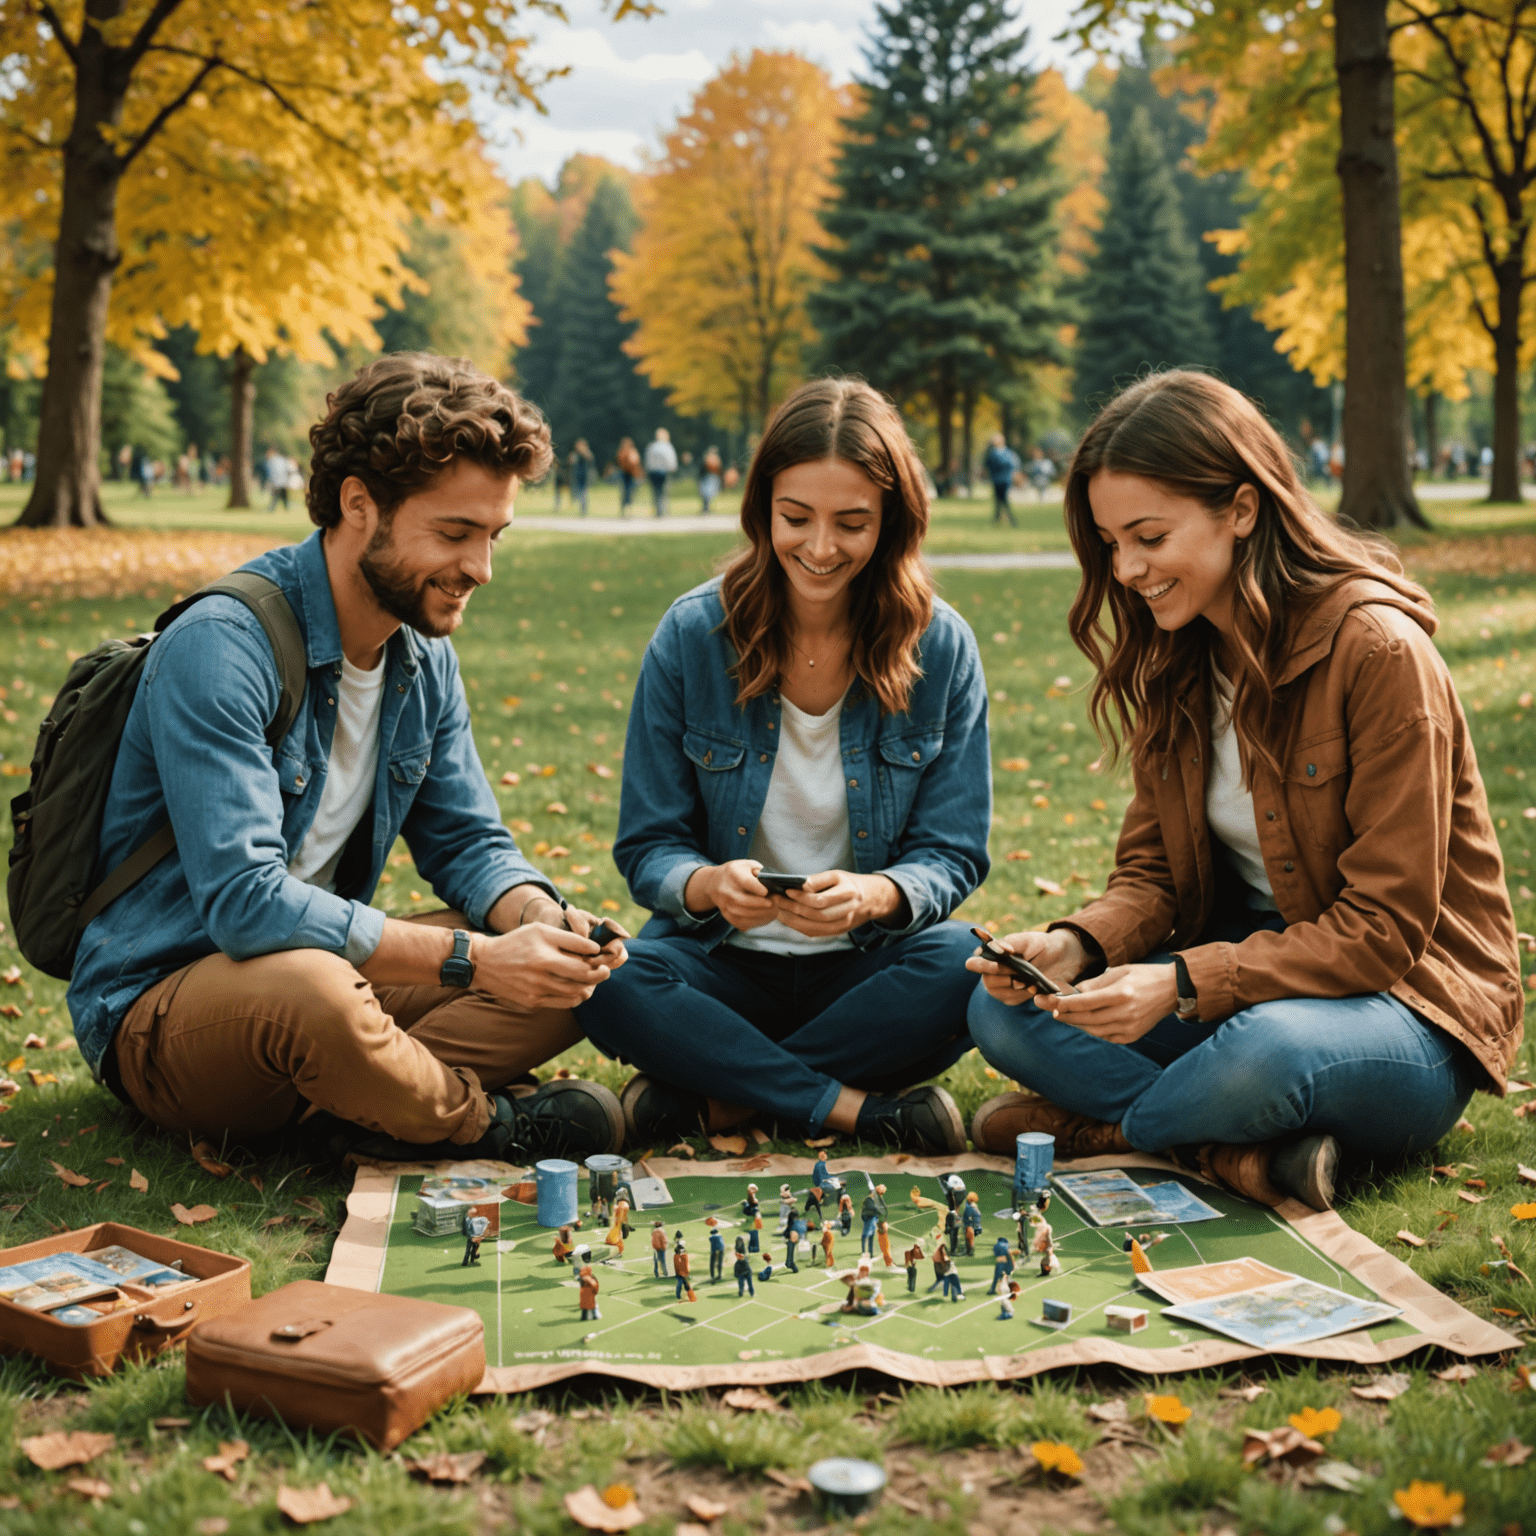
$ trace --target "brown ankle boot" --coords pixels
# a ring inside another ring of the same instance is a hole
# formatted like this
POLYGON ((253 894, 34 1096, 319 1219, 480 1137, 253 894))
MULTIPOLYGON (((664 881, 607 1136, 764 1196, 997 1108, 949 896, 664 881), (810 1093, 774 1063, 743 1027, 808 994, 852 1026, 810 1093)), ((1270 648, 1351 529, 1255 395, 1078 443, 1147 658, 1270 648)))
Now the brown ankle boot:
POLYGON ((1271 1146, 1267 1143, 1249 1144, 1231 1144, 1209 1143, 1199 1149, 1200 1170, 1202 1175, 1243 1197, 1270 1208, 1276 1207, 1288 1197, 1270 1179, 1271 1146))
POLYGON ((1005 1156, 1014 1154, 1017 1135, 1027 1132, 1041 1132, 1055 1136, 1055 1158, 1065 1160, 1088 1156, 1127 1153, 1133 1150, 1118 1126, 1070 1112, 1039 1096, 1012 1091, 995 1097, 980 1105, 971 1122, 971 1139, 978 1150, 1005 1156))

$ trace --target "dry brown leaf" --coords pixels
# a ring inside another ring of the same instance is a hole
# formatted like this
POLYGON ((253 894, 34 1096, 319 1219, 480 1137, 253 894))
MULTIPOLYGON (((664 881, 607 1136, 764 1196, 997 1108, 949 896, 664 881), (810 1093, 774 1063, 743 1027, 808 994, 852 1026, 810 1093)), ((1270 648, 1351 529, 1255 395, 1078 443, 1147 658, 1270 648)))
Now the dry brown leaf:
POLYGON ((405 1462, 406 1469, 413 1474, 435 1483, 459 1484, 468 1483, 488 1457, 486 1451, 468 1451, 460 1453, 439 1452, 405 1462))
POLYGON ((198 1521, 195 1528, 200 1536, 224 1536, 228 1530, 230 1522, 225 1516, 210 1516, 202 1518, 198 1521))
POLYGON ((1056 881, 1042 877, 1034 877, 1033 883, 1040 893, 1055 896, 1060 896, 1064 894, 1064 888, 1056 881))
POLYGON ((69 1479, 67 1485, 71 1490, 86 1498, 97 1500, 109 1498, 113 1491, 112 1485, 104 1479, 83 1477, 69 1479))
POLYGON ((148 1193, 149 1186, 147 1178, 134 1167, 130 1175, 130 1185, 132 1189, 140 1193, 148 1193))
POLYGON ((344 1513, 352 1507, 352 1499, 345 1497, 338 1497, 332 1494, 327 1483, 323 1482, 315 1487, 307 1489, 293 1489, 281 1483, 277 1491, 276 1504, 279 1511, 296 1524, 310 1524, 336 1517, 344 1513))
POLYGON ((1475 1204, 1484 1202, 1487 1197, 1467 1190, 1458 1190, 1457 1197, 1461 1200, 1467 1203, 1475 1204))
POLYGON ((1091 1405, 1086 1411, 1089 1417, 1103 1423, 1122 1423, 1129 1422, 1129 1412, 1124 1400, 1115 1399, 1091 1405))
POLYGON ((804 1145, 814 1149, 819 1149, 834 1145, 837 1139, 835 1135, 804 1139, 804 1145))
POLYGON ((740 1161, 733 1162, 726 1165, 728 1171, 741 1172, 750 1172, 761 1171, 771 1166, 772 1158, 766 1154, 759 1154, 740 1161))
POLYGON ((22 1439, 20 1445, 23 1452, 33 1464, 44 1470, 56 1470, 70 1466, 86 1464, 115 1446, 115 1434, 81 1431, 56 1431, 22 1439))
POLYGON ((45 1049, 47 1045, 47 1040, 34 1032, 29 1032, 23 1042, 22 1050, 37 1049, 45 1049))
POLYGON ((1464 1117, 1460 1117, 1452 1129, 1458 1131, 1470 1134, 1475 1134, 1476 1128, 1471 1121, 1464 1117))
POLYGON ((91 1183, 90 1178, 82 1175, 75 1171, 65 1167, 55 1161, 49 1160, 55 1175, 64 1183, 72 1187, 85 1187, 91 1183))
POLYGON ((257 1174, 252 1174, 241 1176, 259 1193, 264 1192, 264 1181, 261 1175, 257 1174))
POLYGON ((268 1219, 262 1223, 263 1229, 269 1229, 287 1223, 290 1219, 288 1216, 279 1215, 268 1219))
POLYGON ((630 1500, 617 1507, 608 1504, 592 1484, 587 1484, 577 1491, 565 1495, 564 1502, 568 1514, 578 1524, 588 1529, 609 1532, 618 1532, 627 1530, 642 1522, 644 1517, 637 1502, 630 1500))
POLYGON ((203 1139, 192 1145, 191 1154, 194 1160, 206 1171, 218 1178, 226 1178, 233 1171, 230 1165, 219 1160, 211 1143, 203 1139))
POLYGON ((1255 1383, 1236 1388, 1222 1389, 1218 1395, 1224 1398, 1240 1399, 1250 1403, 1255 1401, 1269 1390, 1266 1385, 1255 1383))
POLYGON ((751 1125, 748 1129, 748 1134, 754 1144, 760 1146, 771 1142, 771 1137, 760 1127, 751 1125))
POLYGON ((1426 1239, 1406 1229, 1400 1229, 1395 1233, 1395 1238, 1412 1247, 1419 1248, 1426 1246, 1426 1239))
POLYGON ((712 1536, 708 1525, 695 1522, 678 1522, 674 1529, 674 1536, 712 1536))
POLYGON ((183 1225, 197 1225, 217 1217, 218 1209, 204 1204, 200 1204, 189 1209, 179 1202, 172 1204, 171 1211, 177 1222, 183 1225))
POLYGON ((1466 1363, 1456 1363, 1434 1373, 1437 1379, 1448 1382, 1462 1383, 1475 1377, 1480 1373, 1476 1367, 1466 1363))
POLYGON ((314 1196, 300 1196, 294 1198, 293 1204, 302 1208, 306 1209, 323 1218, 327 1215, 326 1207, 320 1199, 314 1196))
POLYGON ((685 1500, 685 1506, 698 1520, 707 1524, 724 1516, 730 1510, 727 1503, 713 1500, 701 1494, 689 1494, 685 1500))
POLYGON ((780 1410, 782 1405, 774 1396, 755 1387, 741 1387, 726 1392, 721 1399, 723 1405, 741 1411, 754 1411, 775 1412, 780 1410))
POLYGON ((1350 1388, 1352 1394, 1358 1398, 1370 1401, 1390 1401, 1406 1393, 1411 1388, 1411 1377, 1405 1373, 1388 1373, 1374 1378, 1363 1386, 1354 1386, 1350 1388))
POLYGON ((231 1442, 220 1441, 218 1455, 204 1457, 202 1464, 205 1470, 223 1476, 228 1482, 235 1482, 237 1475, 235 1467, 249 1455, 249 1444, 242 1439, 231 1442))
POLYGON ((718 1151, 738 1157, 747 1151, 747 1141, 744 1136, 732 1134, 717 1134, 708 1137, 709 1145, 718 1151))
POLYGON ((1242 1456, 1245 1463, 1252 1464, 1266 1459, 1294 1466, 1303 1466, 1325 1454, 1325 1445, 1304 1434, 1292 1425, 1287 1424, 1268 1431, 1245 1429, 1242 1456))
POLYGON ((776 1468, 769 1467, 763 1469, 764 1475, 768 1478, 781 1486, 794 1491, 808 1493, 812 1492, 810 1482, 805 1478, 792 1475, 776 1468))
POLYGON ((685 1142, 680 1142, 668 1148, 666 1155, 683 1157, 691 1159, 695 1157, 695 1151, 691 1145, 685 1142))
POLYGON ((1492 1447, 1487 1451, 1482 1459, 1481 1465, 1487 1469, 1497 1465, 1513 1467, 1523 1464, 1533 1454, 1533 1448, 1523 1443, 1517 1436, 1511 1435, 1507 1440, 1492 1447))
POLYGON ((188 1428, 192 1422, 191 1418, 165 1416, 157 1418, 152 1421, 153 1427, 160 1430, 166 1430, 188 1428))
POLYGON ((103 1160, 107 1165, 115 1167, 120 1167, 124 1165, 124 1159, 116 1156, 108 1156, 103 1160))
POLYGON ((56 1084, 58 1080, 54 1073, 41 1071, 29 1068, 27 1074, 33 1086, 38 1087, 52 1083, 56 1084))
POLYGON ((1520 1182, 1536 1185, 1536 1170, 1524 1164, 1517 1164, 1517 1177, 1520 1182))
POLYGON ((19 1497, 12 1495, 0 1495, 0 1510, 15 1510, 20 1508, 21 1504, 19 1497))

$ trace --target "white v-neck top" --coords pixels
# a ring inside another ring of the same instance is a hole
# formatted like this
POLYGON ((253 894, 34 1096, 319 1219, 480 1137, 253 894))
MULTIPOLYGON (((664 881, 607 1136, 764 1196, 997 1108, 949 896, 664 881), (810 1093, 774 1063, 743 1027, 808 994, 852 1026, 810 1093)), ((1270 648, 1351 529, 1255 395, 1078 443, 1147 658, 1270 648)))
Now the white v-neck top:
POLYGON ((1251 790, 1243 784, 1239 744, 1229 716, 1234 692, 1231 682, 1212 665, 1214 688, 1211 721, 1211 763, 1206 789, 1206 818, 1211 835, 1222 844, 1233 867, 1249 890, 1249 907, 1264 911, 1278 911, 1271 883, 1265 870, 1251 790))

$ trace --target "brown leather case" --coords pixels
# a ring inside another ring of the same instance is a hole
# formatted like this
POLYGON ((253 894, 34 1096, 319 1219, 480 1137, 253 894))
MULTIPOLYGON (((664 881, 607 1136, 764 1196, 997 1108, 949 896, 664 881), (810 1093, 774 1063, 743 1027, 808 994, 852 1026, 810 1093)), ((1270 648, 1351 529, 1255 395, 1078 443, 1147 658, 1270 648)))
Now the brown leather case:
MULTIPOLYGON (((183 1343, 192 1327, 201 1320, 230 1312, 250 1302, 250 1261, 108 1221, 0 1251, 0 1267, 64 1252, 86 1253, 119 1244, 169 1266, 176 1262, 199 1282, 135 1307, 103 1316, 99 1322, 76 1326, 58 1322, 47 1315, 0 1300, 0 1353, 26 1353, 43 1360, 73 1379, 110 1374, 122 1356, 138 1360, 183 1343)), ((124 1286, 124 1294, 133 1295, 133 1287, 124 1286)))
POLYGON ((298 1281, 267 1294, 236 1313, 194 1328, 187 1345, 187 1394, 194 1403, 205 1404, 230 1398, 235 1408, 322 1431, 350 1429, 382 1451, 395 1447, 449 1399, 477 1387, 485 1370, 483 1323, 472 1310, 411 1298, 366 1292, 312 1281, 298 1281))

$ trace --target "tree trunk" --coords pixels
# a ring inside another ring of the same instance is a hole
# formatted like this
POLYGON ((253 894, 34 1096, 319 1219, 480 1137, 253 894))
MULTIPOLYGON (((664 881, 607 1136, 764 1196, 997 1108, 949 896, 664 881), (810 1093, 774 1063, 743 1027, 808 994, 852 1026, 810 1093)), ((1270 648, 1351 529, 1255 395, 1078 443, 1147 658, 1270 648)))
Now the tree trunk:
POLYGON ((1408 425, 1404 289, 1395 131, 1394 76, 1387 25, 1386 0, 1334 0, 1335 59, 1340 101, 1341 148, 1338 163, 1343 199, 1346 301, 1346 387, 1343 417, 1344 475, 1339 514, 1365 527, 1380 528, 1406 523, 1428 526, 1414 496, 1406 448, 1408 425))
POLYGON ((952 381, 946 376, 941 378, 934 392, 934 400, 937 416, 938 460, 938 472, 935 477, 940 496, 949 494, 952 489, 953 435, 953 415, 955 391, 952 381))
POLYGON ((1494 272, 1498 294, 1498 316, 1494 333, 1495 369, 1493 396, 1493 461, 1488 502, 1493 503, 1519 503, 1522 498, 1519 473, 1520 453, 1520 308, 1523 296, 1524 241, 1516 238, 1494 272))
POLYGON ((1439 454, 1438 405, 1438 392, 1432 389, 1424 397, 1425 446, 1427 465, 1426 475, 1429 479, 1433 479, 1437 471, 1439 454))
POLYGON ((127 78, 120 79, 99 25, 85 25, 78 41, 73 126, 64 147, 60 228, 55 250, 47 377, 42 391, 35 485, 17 524, 36 527, 90 526, 106 522, 100 500, 101 395, 106 324, 112 277, 120 258, 114 218, 123 164, 99 131, 102 125, 120 125, 127 78))
POLYGON ((231 432, 230 475, 228 509, 249 508, 253 460, 254 402, 253 359, 242 344, 230 358, 231 432))
POLYGON ((974 391, 967 390, 963 393, 961 402, 962 420, 961 474, 966 488, 967 497, 971 494, 972 484, 973 449, 973 434, 975 403, 974 391))

